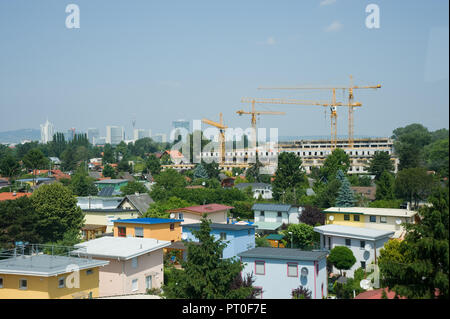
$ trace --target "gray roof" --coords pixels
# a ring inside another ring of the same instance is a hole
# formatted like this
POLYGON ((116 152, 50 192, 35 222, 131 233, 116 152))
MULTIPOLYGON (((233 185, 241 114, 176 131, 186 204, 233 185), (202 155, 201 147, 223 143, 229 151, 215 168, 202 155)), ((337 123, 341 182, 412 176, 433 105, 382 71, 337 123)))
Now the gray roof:
POLYGON ((128 180, 124 179, 104 179, 106 180, 96 181, 95 184, 116 184, 121 183, 128 182, 128 180))
POLYGON ((284 248, 262 247, 257 247, 238 254, 239 257, 256 258, 277 259, 288 260, 311 261, 315 261, 320 260, 327 257, 328 251, 306 251, 298 249, 284 248))
MULTIPOLYGON (((232 224, 211 223, 210 226, 211 229, 215 229, 232 230, 236 230, 253 229, 257 227, 253 225, 233 224, 232 224)), ((183 228, 187 228, 191 227, 195 228, 199 228, 201 224, 199 223, 194 223, 190 224, 186 224, 182 225, 183 228)))
POLYGON ((126 260, 157 250, 158 250, 171 245, 171 241, 166 241, 149 238, 125 237, 111 237, 103 237, 92 240, 75 245, 75 247, 81 249, 71 252, 74 254, 78 254, 83 256, 87 256, 103 258, 110 258, 126 260))
POLYGON ((133 206, 142 214, 146 213, 151 204, 155 201, 150 197, 148 193, 141 193, 143 194, 127 195, 125 197, 119 205, 119 208, 125 200, 128 199, 133 206))
POLYGON ((293 205, 285 204, 280 204, 262 203, 257 203, 252 206, 252 210, 265 211, 281 211, 288 212, 292 206, 293 205))
POLYGON ((316 232, 327 235, 332 235, 344 237, 350 237, 360 239, 376 240, 379 239, 393 236, 395 232, 393 231, 375 229, 363 227, 356 227, 339 225, 329 224, 327 225, 317 226, 313 228, 316 232))
POLYGON ((106 187, 100 190, 98 194, 99 197, 108 197, 112 196, 115 190, 114 187, 110 186, 112 187, 106 187))
POLYGON ((93 208, 91 209, 82 209, 83 212, 101 212, 108 213, 131 212, 135 212, 139 211, 135 209, 130 209, 112 208, 93 208))
POLYGON ((13 274, 47 277, 72 272, 67 270, 67 266, 71 265, 76 265, 81 270, 106 265, 110 262, 84 258, 50 255, 42 254, 29 256, 20 256, 3 260, 0 260, 0 274, 13 274))

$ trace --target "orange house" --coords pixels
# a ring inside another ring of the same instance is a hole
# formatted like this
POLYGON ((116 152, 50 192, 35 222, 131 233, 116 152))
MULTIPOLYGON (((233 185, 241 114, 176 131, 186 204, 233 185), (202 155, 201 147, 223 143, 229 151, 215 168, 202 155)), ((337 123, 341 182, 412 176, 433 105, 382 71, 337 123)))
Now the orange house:
POLYGON ((174 242, 177 241, 181 241, 182 230, 181 223, 184 220, 177 219, 155 218, 139 218, 133 219, 114 220, 114 237, 130 237, 151 238, 161 240, 174 242))

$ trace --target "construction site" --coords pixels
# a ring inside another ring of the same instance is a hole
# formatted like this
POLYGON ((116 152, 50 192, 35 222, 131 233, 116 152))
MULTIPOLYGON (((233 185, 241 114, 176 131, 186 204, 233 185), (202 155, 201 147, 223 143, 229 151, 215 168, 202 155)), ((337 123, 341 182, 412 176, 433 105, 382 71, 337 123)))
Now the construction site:
MULTIPOLYGON (((309 86, 285 87, 258 87, 259 90, 285 91, 289 90, 318 91, 328 91, 331 95, 331 101, 317 100, 307 100, 276 98, 242 98, 240 102, 251 106, 249 110, 241 109, 235 112, 239 115, 250 115, 251 130, 247 137, 248 145, 229 149, 233 141, 226 138, 227 129, 233 126, 224 123, 223 114, 219 113, 219 122, 203 118, 201 122, 217 129, 219 133, 214 148, 210 150, 202 150, 199 155, 195 154, 196 158, 208 162, 217 161, 221 170, 230 171, 235 167, 246 168, 257 160, 263 159, 265 174, 272 174, 276 171, 278 155, 282 152, 292 152, 302 159, 304 169, 308 174, 313 167, 321 167, 327 156, 331 154, 334 149, 338 148, 343 149, 350 158, 349 174, 362 174, 367 173, 367 166, 371 157, 377 152, 387 152, 390 156, 397 173, 398 159, 394 156, 393 147, 393 140, 389 138, 355 138, 354 130, 355 116, 355 108, 361 108, 363 103, 355 101, 355 91, 363 89, 376 90, 381 88, 381 84, 366 86, 354 85, 351 75, 349 85, 313 87, 309 86), (256 143, 257 139, 257 119, 262 115, 286 115, 286 112, 259 110, 255 109, 257 104, 272 105, 277 106, 284 105, 313 106, 329 112, 330 139, 279 141, 275 144, 266 144, 262 146, 256 143), (338 109, 342 113, 347 113, 348 120, 347 137, 338 139, 338 109), (346 102, 337 101, 336 92, 341 91, 348 97, 346 102)), ((162 166, 182 170, 191 169, 196 165, 186 160, 178 158, 175 164, 162 166)))

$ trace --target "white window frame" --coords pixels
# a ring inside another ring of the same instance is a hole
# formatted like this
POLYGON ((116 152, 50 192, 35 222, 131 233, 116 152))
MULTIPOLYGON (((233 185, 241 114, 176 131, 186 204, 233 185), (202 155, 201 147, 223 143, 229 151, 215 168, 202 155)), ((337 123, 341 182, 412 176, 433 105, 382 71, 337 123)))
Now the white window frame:
POLYGON ((147 276, 145 278, 146 289, 152 289, 153 280, 151 275, 147 276))
POLYGON ((380 216, 380 223, 387 223, 387 217, 385 216, 380 216))
POLYGON ((133 257, 131 261, 132 265, 132 268, 138 268, 138 257, 133 257))
POLYGON ((131 290, 134 292, 139 290, 138 285, 138 281, 139 283, 138 279, 132 279, 131 286, 131 290))
POLYGON ((288 262, 287 265, 287 276, 290 277, 298 277, 298 263, 294 263, 288 262), (295 265, 295 275, 291 274, 290 267, 294 267, 295 265))

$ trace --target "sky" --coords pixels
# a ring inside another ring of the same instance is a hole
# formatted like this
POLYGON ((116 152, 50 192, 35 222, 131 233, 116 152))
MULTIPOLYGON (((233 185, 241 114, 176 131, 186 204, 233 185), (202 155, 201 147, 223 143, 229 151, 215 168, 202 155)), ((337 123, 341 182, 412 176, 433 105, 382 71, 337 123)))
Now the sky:
MULTIPOLYGON (((393 129, 420 122, 431 131, 449 127, 449 37, 448 0, 413 1, 355 0, 229 0, 225 1, 197 0, 113 0, 0 0, 0 131, 39 127, 48 118, 60 132, 73 127, 79 132, 95 126, 104 136, 106 125, 124 126, 128 138, 132 138, 132 120, 136 119, 136 128, 151 129, 153 134, 170 132, 172 120, 184 119, 191 121, 206 118, 217 122, 222 111, 225 126, 246 128, 250 126, 250 116, 235 114, 238 109, 250 110, 250 106, 240 101, 244 97, 289 98, 308 100, 331 101, 331 92, 324 90, 258 90, 258 87, 329 86, 347 86, 351 74, 355 85, 382 85, 378 90, 355 90, 355 101, 362 103, 362 107, 355 110, 355 135, 376 136, 391 136, 393 129), (80 12, 80 28, 66 28, 67 4, 76 4, 80 12), (366 6, 376 4, 379 9, 379 28, 368 28, 366 6)), ((264 104, 256 106, 258 110, 286 112, 286 115, 261 115, 257 127, 278 128, 279 136, 313 136, 330 134, 330 112, 321 107, 302 105, 277 105, 264 104)), ((338 135, 347 135, 347 107, 338 107, 338 135)), ((339 89, 336 100, 347 103, 347 95, 339 89)))

